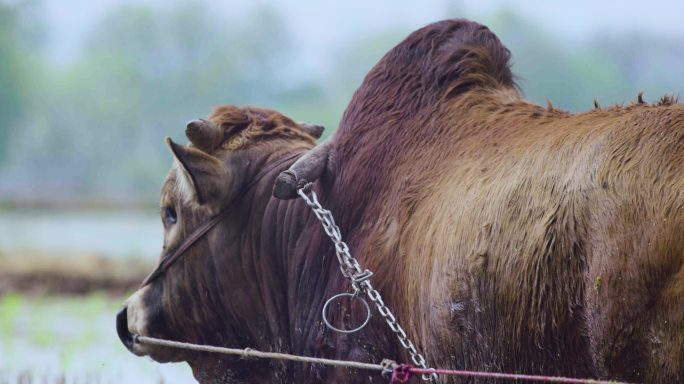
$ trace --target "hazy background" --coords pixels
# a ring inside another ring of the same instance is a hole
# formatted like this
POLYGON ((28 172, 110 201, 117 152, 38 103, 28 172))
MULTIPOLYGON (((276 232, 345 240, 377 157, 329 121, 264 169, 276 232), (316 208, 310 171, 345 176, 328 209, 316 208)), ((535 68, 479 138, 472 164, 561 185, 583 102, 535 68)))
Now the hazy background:
POLYGON ((114 314, 123 298, 156 260, 162 240, 156 204, 160 184, 172 160, 162 140, 167 135, 185 143, 182 133, 186 121, 207 115, 216 104, 270 106, 296 119, 325 124, 330 135, 362 77, 383 54, 412 31, 428 23, 446 18, 466 17, 488 25, 513 52, 514 70, 527 97, 543 105, 550 99, 557 108, 578 112, 592 108, 594 98, 602 105, 630 102, 643 90, 646 101, 655 101, 666 93, 681 94, 684 90, 684 4, 680 1, 488 1, 453 1, 425 0, 411 4, 392 1, 160 1, 0 0, 0 383, 26 380, 114 382, 128 381, 155 382, 186 382, 190 371, 184 364, 163 366, 131 356, 118 343, 114 330, 114 314))

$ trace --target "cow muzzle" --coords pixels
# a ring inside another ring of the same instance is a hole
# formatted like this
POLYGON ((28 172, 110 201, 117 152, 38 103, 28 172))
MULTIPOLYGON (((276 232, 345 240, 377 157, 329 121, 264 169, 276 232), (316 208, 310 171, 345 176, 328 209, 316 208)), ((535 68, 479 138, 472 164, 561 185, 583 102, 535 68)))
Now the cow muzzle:
POLYGON ((161 363, 178 361, 182 361, 186 356, 181 350, 138 342, 135 337, 136 335, 160 338, 165 339, 174 339, 173 335, 169 335, 162 331, 163 327, 159 322, 159 315, 162 310, 157 306, 159 301, 154 299, 152 290, 149 285, 139 290, 126 300, 122 306, 116 317, 116 327, 117 333, 121 341, 129 351, 138 356, 149 356, 154 360, 161 363))
POLYGON ((145 288, 138 291, 127 300, 124 303, 116 317, 116 327, 117 333, 121 341, 128 350, 139 356, 148 355, 147 347, 137 342, 134 337, 136 334, 141 335, 147 335, 146 328, 147 328, 144 308, 142 306, 142 299, 145 288))
POLYGON ((116 319, 116 325, 117 333, 120 339, 126 348, 133 352, 133 347, 134 341, 133 334, 129 331, 128 327, 127 312, 128 309, 125 305, 118 313, 116 319))

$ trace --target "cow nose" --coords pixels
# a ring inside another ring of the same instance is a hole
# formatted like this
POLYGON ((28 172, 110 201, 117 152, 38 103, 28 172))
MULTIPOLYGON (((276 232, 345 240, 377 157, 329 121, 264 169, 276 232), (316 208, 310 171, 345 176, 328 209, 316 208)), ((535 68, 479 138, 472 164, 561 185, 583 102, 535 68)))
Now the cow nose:
POLYGON ((125 346, 131 351, 133 344, 133 336, 128 329, 127 308, 125 305, 118 313, 116 319, 116 325, 117 333, 120 339, 125 346))

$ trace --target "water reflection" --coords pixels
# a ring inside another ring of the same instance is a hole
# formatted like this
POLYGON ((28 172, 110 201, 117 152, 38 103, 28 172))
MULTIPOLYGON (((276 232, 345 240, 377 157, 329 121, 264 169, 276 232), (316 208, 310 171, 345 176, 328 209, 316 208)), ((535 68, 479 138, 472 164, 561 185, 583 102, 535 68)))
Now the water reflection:
POLYGON ((193 382, 190 368, 185 363, 159 364, 147 358, 139 358, 129 353, 119 341, 114 330, 114 319, 122 298, 114 298, 99 294, 92 294, 85 297, 26 297, 16 294, 9 294, 0 299, 0 383, 18 383, 25 382, 52 383, 184 383, 193 382))
POLYGON ((124 282, 127 275, 134 279, 137 274, 145 274, 157 258, 161 245, 162 232, 157 212, 152 209, 148 212, 130 211, 65 211, 14 210, 0 212, 0 383, 185 383, 193 381, 190 369, 186 364, 159 364, 147 358, 139 358, 129 353, 119 341, 115 331, 115 315, 124 298, 121 294, 126 288, 117 290, 118 295, 93 293, 82 296, 62 296, 72 280, 90 278, 94 281, 115 277, 124 282), (17 279, 30 278, 31 294, 12 292, 17 279), (32 289, 36 285, 44 285, 43 289, 32 289))
POLYGON ((149 260, 155 260, 159 254, 162 242, 162 229, 157 212, 152 209, 148 211, 66 211, 60 210, 50 211, 24 210, 0 212, 0 254, 32 253, 49 254, 55 252, 65 255, 95 255, 114 258, 143 258, 149 260))

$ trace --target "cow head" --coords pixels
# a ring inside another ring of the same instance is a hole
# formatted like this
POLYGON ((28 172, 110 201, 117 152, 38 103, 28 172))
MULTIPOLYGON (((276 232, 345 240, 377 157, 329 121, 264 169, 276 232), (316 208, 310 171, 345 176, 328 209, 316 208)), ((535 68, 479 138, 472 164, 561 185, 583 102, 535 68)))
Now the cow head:
POLYGON ((277 274, 277 260, 254 260, 255 250, 254 238, 261 235, 261 215, 270 198, 274 172, 244 191, 265 166, 292 153, 310 149, 323 132, 320 126, 298 123, 274 111, 252 107, 242 108, 222 106, 206 119, 195 120, 187 124, 186 135, 190 141, 189 145, 180 145, 167 138, 166 142, 175 160, 163 184, 160 203, 164 240, 161 258, 177 249, 194 230, 228 207, 228 215, 203 237, 192 245, 166 272, 142 287, 127 300, 117 317, 117 331, 124 345, 136 355, 147 355, 160 362, 187 360, 198 376, 200 356, 177 350, 137 343, 133 338, 135 334, 189 342, 239 347, 277 346, 280 326, 273 318, 273 297, 264 298, 264 279, 269 280, 269 284, 277 284, 277 279, 269 277, 277 274))

